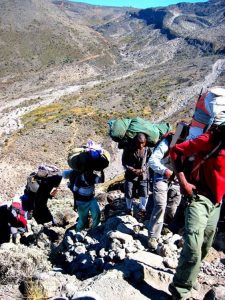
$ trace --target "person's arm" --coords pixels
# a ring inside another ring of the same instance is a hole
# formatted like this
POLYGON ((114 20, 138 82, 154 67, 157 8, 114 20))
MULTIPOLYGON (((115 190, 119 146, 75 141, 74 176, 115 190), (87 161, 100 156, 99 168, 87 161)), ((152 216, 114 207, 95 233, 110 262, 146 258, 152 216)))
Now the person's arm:
POLYGON ((148 163, 149 166, 155 173, 166 176, 166 178, 170 178, 172 176, 173 172, 173 171, 167 168, 162 164, 162 160, 166 154, 169 150, 169 142, 165 139, 163 139, 156 148, 150 157, 148 163))
POLYGON ((138 170, 136 169, 132 166, 130 165, 132 164, 129 158, 130 158, 129 151, 133 151, 131 149, 125 148, 122 155, 122 164, 125 170, 126 171, 130 172, 138 176, 141 175, 141 170, 138 170))
POLYGON ((71 175, 71 173, 74 171, 71 169, 66 169, 68 170, 63 170, 62 173, 62 178, 67 179, 69 179, 71 175))
MULTIPOLYGON (((171 156, 176 159, 171 159, 172 161, 173 167, 175 174, 176 175, 181 189, 181 193, 185 195, 192 196, 193 194, 193 190, 197 188, 196 187, 188 182, 183 171, 183 156, 181 152, 179 152, 175 154, 177 155, 175 156, 171 155, 171 156)), ((175 151, 175 149, 173 149, 176 145, 171 149, 171 152, 175 151)))
POLYGON ((103 170, 101 170, 101 175, 100 176, 95 174, 94 177, 95 175, 94 183, 95 181, 95 184, 103 183, 105 180, 105 175, 103 170))
POLYGON ((127 170, 127 169, 129 165, 129 154, 128 149, 125 148, 123 151, 122 156, 122 164, 125 170, 127 170))
POLYGON ((59 187, 53 187, 53 188, 50 192, 51 199, 52 197, 53 199, 56 195, 59 189, 59 187))
POLYGON ((175 173, 179 182, 179 183, 181 190, 182 194, 189 196, 192 196, 194 191, 195 189, 196 191, 196 186, 188 182, 186 178, 184 173, 182 172, 176 172, 175 170, 175 173))

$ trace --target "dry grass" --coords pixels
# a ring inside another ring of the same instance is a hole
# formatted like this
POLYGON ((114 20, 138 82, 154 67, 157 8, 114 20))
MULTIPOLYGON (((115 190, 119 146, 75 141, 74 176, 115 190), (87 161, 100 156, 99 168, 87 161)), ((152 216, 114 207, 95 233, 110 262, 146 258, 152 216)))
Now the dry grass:
POLYGON ((87 106, 85 107, 73 107, 71 110, 70 108, 70 112, 74 115, 79 116, 89 115, 88 116, 96 114, 96 110, 92 107, 91 106, 87 106))
POLYGON ((61 113, 62 113, 62 105, 58 103, 54 103, 47 106, 39 107, 28 113, 23 116, 22 121, 25 127, 30 128, 34 126, 39 123, 43 124, 48 122, 59 118, 61 113))
POLYGON ((41 251, 37 249, 30 249, 22 245, 4 244, 4 248, 2 244, 0 251, 0 280, 1 284, 18 283, 25 279, 29 278, 34 274, 38 272, 42 272, 50 270, 51 266, 47 259, 46 255, 41 251))
POLYGON ((41 300, 48 299, 48 297, 47 293, 44 288, 39 281, 34 281, 30 280, 26 282, 25 282, 24 286, 25 292, 24 299, 29 300, 41 300))

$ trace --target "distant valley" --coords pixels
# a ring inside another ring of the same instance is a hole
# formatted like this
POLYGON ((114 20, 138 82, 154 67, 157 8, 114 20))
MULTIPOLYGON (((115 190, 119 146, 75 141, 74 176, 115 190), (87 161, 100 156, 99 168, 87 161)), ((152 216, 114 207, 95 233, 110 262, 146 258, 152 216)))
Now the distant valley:
MULTIPOLYGON (((107 121, 112 118, 141 116, 155 122, 166 120, 173 124, 179 119, 189 120, 192 114, 196 98, 202 87, 225 81, 225 8, 223 0, 213 0, 203 3, 190 4, 184 3, 163 8, 147 9, 143 10, 94 6, 66 1, 34 0, 2 0, 0 4, 0 39, 1 43, 0 60, 0 108, 1 142, 0 151, 1 155, 0 170, 2 174, 2 197, 9 199, 24 183, 27 173, 42 161, 56 164, 63 169, 67 167, 66 160, 68 149, 90 138, 103 143, 116 158, 117 149, 107 136, 107 121)), ((119 168, 112 166, 108 176, 112 177, 119 168)))

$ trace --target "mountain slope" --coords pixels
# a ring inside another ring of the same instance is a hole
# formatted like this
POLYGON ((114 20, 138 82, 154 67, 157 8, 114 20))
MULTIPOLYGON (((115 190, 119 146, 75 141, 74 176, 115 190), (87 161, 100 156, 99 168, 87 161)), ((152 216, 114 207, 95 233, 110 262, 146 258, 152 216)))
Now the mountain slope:
POLYGON ((1 44, 2 42, 0 81, 1 92, 0 97, 0 114, 1 156, 0 171, 2 175, 2 193, 7 199, 19 187, 23 185, 27 174, 41 162, 55 163, 62 168, 67 168, 66 156, 69 148, 85 143, 87 139, 93 139, 103 144, 111 153, 113 158, 107 175, 112 178, 121 168, 116 146, 108 137, 108 120, 113 118, 141 116, 155 122, 166 120, 174 124, 180 119, 190 120, 197 96, 203 86, 215 84, 219 80, 225 82, 225 58, 221 41, 224 37, 223 1, 212 1, 202 4, 182 4, 161 8, 142 10, 97 7, 83 4, 66 2, 61 6, 62 1, 38 0, 2 0, 0 10, 1 44), (13 162, 16 164, 16 168, 8 166, 13 162), (17 177, 16 181, 11 178, 17 177))
POLYGON ((189 4, 185 3, 162 8, 146 9, 135 12, 130 12, 118 19, 116 23, 112 21, 94 28, 105 36, 109 37, 118 47, 123 55, 125 60, 138 64, 149 65, 160 64, 177 57, 181 58, 184 57, 192 58, 196 56, 214 55, 218 54, 222 56, 225 52, 225 10, 224 1, 216 0, 203 3, 189 4))
MULTIPOLYGON (((80 65, 82 71, 84 62, 96 61, 96 67, 102 68, 107 67, 115 62, 117 56, 116 51, 111 49, 111 45, 98 33, 89 27, 77 24, 68 17, 63 10, 57 7, 49 1, 45 0, 2 0, 0 3, 0 38, 1 42, 0 61, 0 79, 8 82, 10 77, 12 81, 31 78, 31 74, 44 73, 50 72, 53 68, 64 67, 71 64, 80 65)), ((90 72, 94 73, 89 66, 90 72)))

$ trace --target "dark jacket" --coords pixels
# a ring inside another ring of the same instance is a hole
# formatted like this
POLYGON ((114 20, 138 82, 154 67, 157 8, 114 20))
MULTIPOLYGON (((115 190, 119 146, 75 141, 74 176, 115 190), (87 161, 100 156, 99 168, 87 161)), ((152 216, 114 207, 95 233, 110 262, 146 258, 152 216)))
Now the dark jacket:
POLYGON ((134 144, 131 144, 126 147, 123 152, 122 159, 122 165, 124 166, 125 170, 125 179, 128 180, 147 180, 148 178, 148 173, 149 171, 147 167, 147 163, 149 158, 151 154, 151 151, 149 147, 145 147, 144 155, 140 155, 137 148, 136 148, 134 144), (145 169, 144 173, 143 174, 139 176, 135 175, 132 171, 130 171, 128 167, 132 167, 135 169, 145 169))
POLYGON ((10 235, 11 233, 10 228, 11 226, 15 227, 19 227, 21 225, 17 218, 13 215, 11 211, 7 205, 1 205, 0 208, 0 244, 11 241, 10 240, 10 235))
POLYGON ((32 197, 33 203, 33 216, 37 223, 39 224, 43 224, 52 221, 52 215, 47 205, 48 199, 50 199, 53 197, 49 194, 53 188, 58 187, 62 179, 62 175, 54 175, 52 176, 40 178, 38 180, 39 186, 40 184, 39 188, 36 193, 30 193, 29 197, 32 197))

